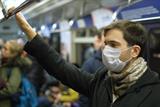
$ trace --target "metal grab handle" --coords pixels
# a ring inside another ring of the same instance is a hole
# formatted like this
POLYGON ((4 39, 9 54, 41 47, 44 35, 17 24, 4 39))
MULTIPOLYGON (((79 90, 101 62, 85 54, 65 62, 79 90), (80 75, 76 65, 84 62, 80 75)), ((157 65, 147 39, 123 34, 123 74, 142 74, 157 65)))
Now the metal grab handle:
MULTIPOLYGON (((10 13, 6 12, 6 10, 4 9, 2 9, 3 15, 4 13, 4 18, 0 20, 0 23, 8 19, 15 14, 19 12, 30 5, 35 2, 40 2, 40 0, 27 0, 25 1, 21 4, 21 5, 16 8, 10 13)), ((3 4, 2 5, 3 7, 3 4)))

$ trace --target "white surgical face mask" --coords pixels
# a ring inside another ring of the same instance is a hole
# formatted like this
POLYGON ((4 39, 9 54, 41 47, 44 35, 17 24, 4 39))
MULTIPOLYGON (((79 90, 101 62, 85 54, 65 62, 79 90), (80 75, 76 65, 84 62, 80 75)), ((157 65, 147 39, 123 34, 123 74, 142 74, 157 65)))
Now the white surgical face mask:
MULTIPOLYGON (((124 62, 119 59, 121 52, 121 50, 118 48, 114 48, 107 45, 103 50, 102 55, 102 59, 103 63, 107 68, 109 71, 118 72, 120 72, 126 65, 131 59, 128 60, 124 62)), ((125 51, 127 49, 124 50, 123 51, 125 51)), ((128 49, 130 48, 126 48, 128 49)))

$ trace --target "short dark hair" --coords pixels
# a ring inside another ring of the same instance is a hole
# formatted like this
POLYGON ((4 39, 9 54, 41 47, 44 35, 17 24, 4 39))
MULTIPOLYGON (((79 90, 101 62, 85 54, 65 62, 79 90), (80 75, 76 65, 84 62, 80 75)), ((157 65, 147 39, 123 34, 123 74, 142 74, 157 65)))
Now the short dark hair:
POLYGON ((124 39, 127 41, 128 45, 128 46, 139 45, 141 47, 141 51, 139 55, 139 56, 143 56, 143 52, 144 53, 147 41, 147 31, 143 25, 137 22, 126 21, 125 20, 121 21, 118 21, 113 23, 105 28, 104 29, 104 37, 108 31, 112 29, 117 29, 121 31, 122 31, 124 39))
POLYGON ((60 86, 60 81, 56 80, 53 80, 49 82, 46 84, 46 89, 48 89, 52 87, 56 87, 60 88, 61 84, 60 86))
POLYGON ((96 30, 95 35, 100 41, 102 39, 102 35, 101 31, 97 31, 96 30))

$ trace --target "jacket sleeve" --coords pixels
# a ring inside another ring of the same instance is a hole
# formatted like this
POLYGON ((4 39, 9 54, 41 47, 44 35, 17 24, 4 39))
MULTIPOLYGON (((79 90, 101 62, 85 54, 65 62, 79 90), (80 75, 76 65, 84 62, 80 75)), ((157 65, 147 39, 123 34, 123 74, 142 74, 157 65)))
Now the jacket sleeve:
POLYGON ((64 84, 70 87, 78 92, 82 93, 87 96, 89 96, 90 92, 91 82, 94 77, 94 76, 88 73, 83 72, 72 64, 69 63, 62 59, 58 53, 52 48, 49 47, 42 39, 38 34, 33 40, 27 43, 24 48, 27 53, 35 57, 41 65, 45 68, 48 73, 55 77, 59 80, 64 84))

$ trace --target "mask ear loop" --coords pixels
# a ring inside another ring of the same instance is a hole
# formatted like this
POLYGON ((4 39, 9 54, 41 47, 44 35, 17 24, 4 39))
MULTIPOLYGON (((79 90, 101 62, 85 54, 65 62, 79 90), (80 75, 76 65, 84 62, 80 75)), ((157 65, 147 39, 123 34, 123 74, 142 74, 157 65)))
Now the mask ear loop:
MULTIPOLYGON (((129 47, 125 49, 121 50, 121 53, 132 48, 132 46, 129 47)), ((131 57, 124 62, 128 63, 132 58, 131 57)))
POLYGON ((132 48, 132 46, 129 47, 125 49, 122 49, 121 52, 123 52, 132 48))

